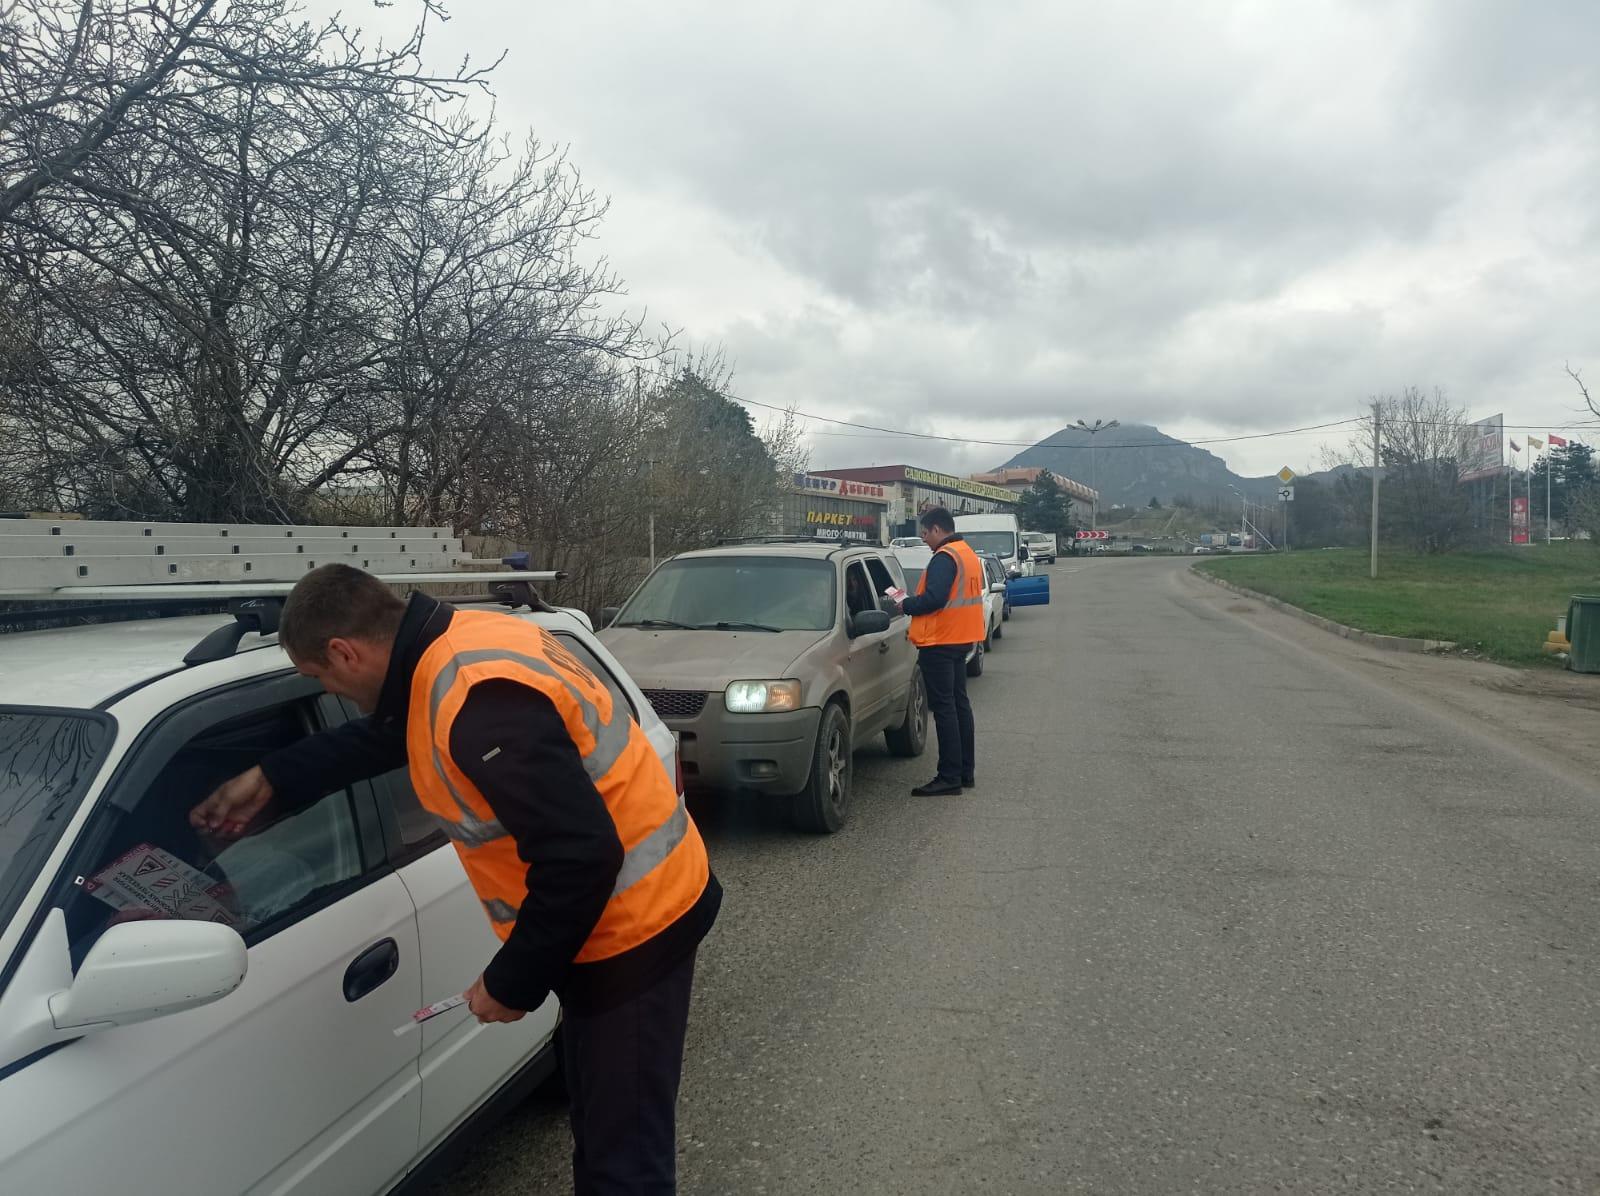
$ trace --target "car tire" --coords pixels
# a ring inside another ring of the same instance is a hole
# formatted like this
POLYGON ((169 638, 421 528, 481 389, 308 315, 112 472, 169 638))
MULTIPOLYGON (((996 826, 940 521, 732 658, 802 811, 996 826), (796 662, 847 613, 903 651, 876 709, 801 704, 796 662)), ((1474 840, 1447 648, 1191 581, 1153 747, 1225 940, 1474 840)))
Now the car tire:
POLYGON ((924 680, 919 667, 913 671, 911 689, 908 695, 906 717, 900 726, 890 728, 885 731, 886 744, 891 754, 900 757, 911 758, 921 756, 927 741, 928 705, 924 680))
POLYGON ((985 647, 981 641, 975 647, 973 655, 966 663, 966 675, 971 679, 982 675, 984 665, 985 647))
POLYGON ((791 820, 796 829, 811 833, 823 834, 838 832, 846 823, 853 771, 853 759, 849 716, 838 703, 830 703, 823 710, 813 754, 811 770, 806 785, 792 799, 791 820))
POLYGON ((1011 616, 1011 608, 1009 603, 1007 603, 1003 606, 1002 613, 1002 621, 1008 621, 1011 616))

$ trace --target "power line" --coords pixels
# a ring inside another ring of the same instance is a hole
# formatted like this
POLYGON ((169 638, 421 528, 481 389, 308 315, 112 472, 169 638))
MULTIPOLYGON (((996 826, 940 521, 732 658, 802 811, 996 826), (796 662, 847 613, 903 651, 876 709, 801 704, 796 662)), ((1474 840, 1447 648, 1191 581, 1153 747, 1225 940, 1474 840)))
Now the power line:
MULTIPOLYGON (((1057 444, 1028 441, 986 439, 915 432, 823 416, 735 396, 737 402, 777 412, 794 414, 806 419, 912 439, 1000 447, 1049 448, 1087 448, 1087 444, 1057 444)), ((1108 444, 1096 447, 1108 451, 1115 449, 1166 448, 1208 444, 1223 444, 1270 438, 1324 430, 1361 422, 1367 417, 1352 417, 1322 424, 1262 433, 1181 441, 1175 440, 1127 444, 1108 444)), ((848 435, 840 433, 809 433, 813 435, 848 435)))

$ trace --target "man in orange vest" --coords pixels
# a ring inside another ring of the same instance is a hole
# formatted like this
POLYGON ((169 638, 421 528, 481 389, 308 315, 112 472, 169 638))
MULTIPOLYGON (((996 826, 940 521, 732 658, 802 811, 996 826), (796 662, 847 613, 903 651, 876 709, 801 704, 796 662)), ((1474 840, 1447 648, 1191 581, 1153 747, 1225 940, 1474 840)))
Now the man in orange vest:
POLYGON ((975 733, 973 717, 966 690, 965 660, 970 647, 986 637, 983 597, 986 581, 982 562, 956 530, 951 512, 941 507, 924 511, 919 520, 920 538, 934 553, 918 584, 917 593, 904 599, 899 609, 912 616, 910 638, 919 649, 918 661, 936 728, 938 743, 938 773, 932 781, 911 790, 917 796, 956 794, 975 785, 975 733))
POLYGON ((577 1193, 667 1193, 675 1190, 675 1111, 696 949, 715 919, 722 897, 703 844, 673 780, 629 710, 571 653, 537 624, 496 611, 458 610, 418 592, 404 602, 377 579, 347 565, 325 565, 296 584, 281 614, 279 641, 299 671, 355 702, 368 717, 298 742, 222 786, 190 813, 198 829, 238 836, 274 797, 280 811, 406 764, 419 800, 448 835, 502 945, 464 995, 480 1023, 517 1021, 554 991, 562 1002, 564 1062, 570 1094, 577 1193))

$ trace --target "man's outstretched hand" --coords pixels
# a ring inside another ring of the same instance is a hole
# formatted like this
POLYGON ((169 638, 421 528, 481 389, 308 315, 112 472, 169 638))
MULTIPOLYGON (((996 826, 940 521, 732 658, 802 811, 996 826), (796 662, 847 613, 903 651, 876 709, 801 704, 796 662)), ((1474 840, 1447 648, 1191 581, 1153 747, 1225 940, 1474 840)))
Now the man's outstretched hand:
POLYGON ((259 765, 223 783, 209 796, 190 811, 189 820, 197 830, 228 839, 240 837, 273 796, 273 788, 259 765))
POLYGON ((526 1015, 526 1011, 514 1009, 501 1003, 488 993, 481 975, 464 994, 470 1010, 480 1023, 513 1022, 521 1019, 526 1015))

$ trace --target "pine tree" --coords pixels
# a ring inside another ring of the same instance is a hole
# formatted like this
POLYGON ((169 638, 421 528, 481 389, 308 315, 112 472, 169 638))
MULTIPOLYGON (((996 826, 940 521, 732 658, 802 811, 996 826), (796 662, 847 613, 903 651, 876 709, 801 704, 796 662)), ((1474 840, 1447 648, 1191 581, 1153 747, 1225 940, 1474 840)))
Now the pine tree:
POLYGON ((1041 471, 1036 479, 1020 497, 1017 506, 1017 513, 1024 530, 1053 533, 1059 538, 1070 537, 1076 528, 1069 497, 1062 492, 1054 476, 1047 469, 1041 471))

